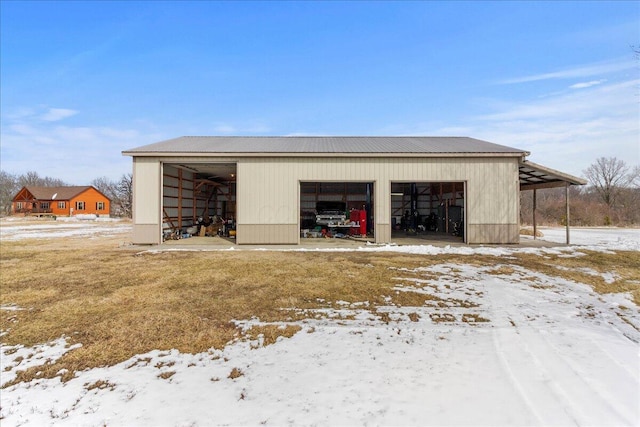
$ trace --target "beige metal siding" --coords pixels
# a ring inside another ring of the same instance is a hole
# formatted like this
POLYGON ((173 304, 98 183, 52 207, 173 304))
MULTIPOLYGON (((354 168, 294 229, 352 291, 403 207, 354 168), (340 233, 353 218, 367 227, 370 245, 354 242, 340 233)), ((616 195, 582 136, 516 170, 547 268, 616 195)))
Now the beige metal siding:
POLYGON ((296 167, 296 163, 285 160, 269 159, 263 159, 267 161, 242 161, 237 164, 237 220, 239 224, 297 224, 299 215, 298 207, 299 203, 299 168, 296 167))
POLYGON ((519 243, 519 224, 472 224, 467 227, 467 237, 470 243, 483 244, 508 244, 519 243))
POLYGON ((134 157, 133 162, 133 217, 134 229, 132 240, 134 244, 156 244, 160 243, 160 229, 161 191, 161 167, 160 163, 157 159, 134 157))
POLYGON ((299 229, 298 224, 273 225, 271 224, 237 224, 237 244, 298 244, 299 240, 299 229))
MULTIPOLYGON (((482 240, 491 236, 513 236, 511 231, 518 223, 518 160, 514 158, 391 158, 243 158, 238 163, 238 224, 265 225, 299 225, 299 181, 351 181, 374 182, 374 208, 376 241, 383 242, 390 240, 390 194, 391 182, 400 181, 466 182, 466 217, 468 226, 479 226, 489 223, 493 228, 505 225, 504 230, 475 234, 469 238, 469 243, 481 243, 475 240, 476 236, 482 240)), ((282 243, 297 240, 298 228, 286 227, 287 233, 274 236, 277 240, 271 243, 282 243)), ((256 234, 258 228, 248 228, 240 241, 248 243, 265 238, 256 234)))
POLYGON ((154 245, 160 243, 159 226, 158 224, 142 224, 134 223, 133 227, 132 238, 132 244, 145 245, 150 244, 154 245))

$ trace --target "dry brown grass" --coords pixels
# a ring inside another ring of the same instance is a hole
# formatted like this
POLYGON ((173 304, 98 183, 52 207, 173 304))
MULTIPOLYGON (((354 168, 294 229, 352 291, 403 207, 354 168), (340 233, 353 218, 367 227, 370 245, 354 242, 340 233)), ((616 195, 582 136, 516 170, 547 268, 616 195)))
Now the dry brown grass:
MULTIPOLYGON (((20 372, 15 382, 28 381, 36 377, 55 377, 63 368, 62 380, 71 379, 77 370, 100 366, 109 366, 155 349, 197 353, 213 348, 219 349, 235 339, 255 339, 261 334, 264 346, 299 332, 300 327, 286 323, 297 319, 316 316, 316 308, 340 307, 338 301, 356 302, 369 301, 369 310, 388 323, 389 315, 376 309, 391 304, 405 307, 442 306, 475 307, 463 301, 443 300, 438 297, 405 289, 398 291, 398 276, 411 277, 411 272, 398 273, 397 268, 414 268, 449 263, 491 266, 496 264, 496 258, 485 256, 424 256, 382 253, 326 253, 238 251, 230 252, 188 252, 140 253, 122 246, 117 238, 87 240, 1 242, 0 251, 0 305, 14 304, 24 309, 17 311, 0 311, 0 330, 9 332, 1 338, 8 345, 20 344, 28 346, 51 341, 65 335, 70 344, 82 343, 82 347, 69 352, 56 362, 20 372), (253 318, 272 324, 251 328, 243 334, 233 321, 253 318)), ((582 257, 570 258, 518 255, 508 262, 533 270, 589 284, 599 292, 632 292, 637 304, 640 300, 638 277, 640 255, 636 251, 616 254, 589 253, 582 257), (606 284, 601 278, 578 271, 579 266, 605 272, 614 271, 621 277, 614 284, 606 284), (554 265, 564 266, 570 270, 558 270, 554 265)), ((444 315, 436 315, 433 321, 448 322, 456 320, 444 315)), ((495 272, 506 274, 512 269, 506 268, 495 272)))
POLYGON ((490 320, 485 318, 478 314, 470 313, 464 313, 462 316, 462 321, 468 323, 479 323, 490 322, 490 320))
MULTIPOLYGON (((640 305, 640 252, 634 251, 623 251, 612 254, 600 252, 584 251, 585 255, 576 257, 562 257, 555 255, 543 257, 535 255, 519 254, 510 263, 551 276, 557 276, 573 281, 590 285, 599 293, 630 293, 636 305, 640 305), (591 269, 601 274, 614 272, 619 277, 611 283, 607 283, 603 277, 594 275, 580 270, 584 268, 591 269), (564 268, 559 270, 558 266, 564 268)), ((546 286, 542 284, 537 285, 541 288, 546 286)))
POLYGON ((87 391, 90 391, 96 389, 100 389, 100 390, 108 388, 112 390, 115 389, 116 385, 107 381, 101 380, 99 380, 91 384, 87 383, 84 386, 87 391))
POLYGON ((228 376, 228 378, 232 379, 236 379, 244 375, 244 373, 239 369, 234 367, 228 376))
POLYGON ((420 318, 419 314, 412 312, 413 313, 409 313, 408 316, 410 320, 410 321, 414 322, 418 322, 420 318))
POLYGON ((455 316, 449 313, 431 313, 430 316, 431 320, 435 323, 452 322, 456 322, 456 320, 455 316))
POLYGON ((253 326, 248 330, 244 334, 247 339, 256 340, 261 338, 261 345, 266 346, 275 343, 279 338, 283 337, 287 338, 293 336, 303 328, 297 325, 261 325, 259 326, 253 326))

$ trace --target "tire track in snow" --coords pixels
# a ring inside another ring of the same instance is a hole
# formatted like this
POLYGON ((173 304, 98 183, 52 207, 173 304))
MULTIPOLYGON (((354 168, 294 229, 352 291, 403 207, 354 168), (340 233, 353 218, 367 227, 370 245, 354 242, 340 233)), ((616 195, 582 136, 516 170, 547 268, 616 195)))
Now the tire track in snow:
MULTIPOLYGON (((608 412, 615 415, 621 421, 614 421, 614 425, 636 425, 635 415, 632 410, 629 412, 625 406, 620 404, 615 396, 610 393, 603 386, 595 386, 585 379, 582 373, 577 371, 574 367, 575 365, 569 361, 562 350, 549 339, 547 335, 531 328, 531 330, 536 332, 537 337, 544 341, 547 347, 553 350, 549 355, 553 354, 558 357, 554 358, 563 365, 563 372, 573 372, 572 379, 575 384, 570 387, 571 390, 578 390, 578 394, 582 396, 587 403, 592 398, 592 394, 600 398, 598 401, 599 405, 593 405, 593 402, 589 402, 588 407, 593 413, 593 417, 588 419, 588 423, 593 423, 593 419, 608 412), (603 411, 608 408, 610 411, 603 411), (599 406, 599 408, 594 408, 594 406, 599 406)), ((605 425, 611 420, 607 417, 595 423, 599 425, 605 425)), ((595 359, 601 359, 592 353, 591 357, 595 359)), ((607 352, 602 352, 603 356, 608 356, 607 352)), ((618 375, 619 378, 624 378, 624 373, 622 376, 618 375)), ((616 360, 615 366, 619 365, 616 360)))
POLYGON ((512 385, 516 390, 518 394, 524 402, 526 406, 531 412, 539 424, 543 425, 543 418, 542 414, 538 412, 534 403, 529 397, 521 382, 517 378, 505 356, 504 345, 498 333, 494 330, 492 333, 493 344, 500 364, 503 370, 508 374, 509 380, 512 385))
POLYGON ((494 344, 496 352, 499 356, 500 363, 508 376, 510 381, 540 425, 560 424, 565 425, 581 425, 573 413, 567 410, 567 400, 564 392, 558 390, 553 379, 544 367, 542 363, 528 347, 527 341, 521 338, 519 325, 514 327, 509 324, 497 326, 493 332, 494 344))
MULTIPOLYGON (((527 325, 531 322, 523 310, 528 311, 525 304, 514 294, 521 285, 517 283, 506 283, 502 280, 496 278, 486 287, 492 311, 492 320, 496 328, 494 332, 494 343, 506 373, 523 399, 543 425, 557 422, 581 425, 587 424, 604 425, 630 425, 634 422, 632 413, 621 414, 626 410, 610 398, 604 396, 590 384, 586 382, 561 353, 544 335, 543 330, 527 325), (545 408, 544 414, 535 408, 545 408), (511 326, 516 319, 515 330, 511 326)), ((529 306, 531 312, 538 312, 533 306, 529 306)), ((546 304, 554 301, 541 301, 546 304)))
MULTIPOLYGON (((638 370, 634 371, 630 369, 625 365, 620 362, 616 357, 614 357, 608 349, 600 344, 597 340, 591 339, 592 344, 597 347, 599 351, 603 353, 607 358, 609 360, 617 366, 623 371, 631 378, 638 382, 640 378, 640 365, 638 370)), ((627 336, 623 334, 625 337, 627 336)))

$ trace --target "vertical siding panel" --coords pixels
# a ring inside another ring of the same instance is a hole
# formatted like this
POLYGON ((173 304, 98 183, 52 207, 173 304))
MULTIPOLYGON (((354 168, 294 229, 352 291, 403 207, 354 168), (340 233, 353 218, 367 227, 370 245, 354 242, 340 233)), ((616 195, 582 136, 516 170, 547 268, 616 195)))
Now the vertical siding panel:
POLYGON ((141 158, 134 158, 134 193, 136 196, 134 199, 133 219, 135 224, 154 224, 159 225, 160 199, 161 170, 159 161, 155 159, 141 158))

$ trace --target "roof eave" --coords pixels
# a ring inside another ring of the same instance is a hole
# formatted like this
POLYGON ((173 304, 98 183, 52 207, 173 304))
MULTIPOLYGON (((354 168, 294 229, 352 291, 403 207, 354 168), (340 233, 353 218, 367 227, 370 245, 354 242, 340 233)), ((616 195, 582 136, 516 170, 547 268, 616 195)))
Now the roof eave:
POLYGON ((476 157, 513 157, 522 158, 529 154, 523 151, 511 152, 438 152, 434 153, 422 152, 418 153, 414 152, 401 153, 397 152, 382 152, 372 153, 350 152, 298 152, 294 153, 290 152, 271 152, 267 153, 263 152, 177 152, 123 151, 122 156, 141 157, 207 157, 211 156, 220 157, 281 157, 302 158, 315 157, 368 158, 384 157, 405 158, 409 157, 422 158, 428 158, 435 157, 439 158, 452 157, 461 157, 465 158, 476 157))

